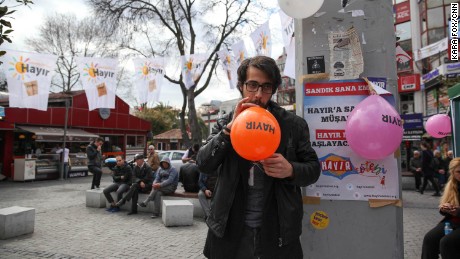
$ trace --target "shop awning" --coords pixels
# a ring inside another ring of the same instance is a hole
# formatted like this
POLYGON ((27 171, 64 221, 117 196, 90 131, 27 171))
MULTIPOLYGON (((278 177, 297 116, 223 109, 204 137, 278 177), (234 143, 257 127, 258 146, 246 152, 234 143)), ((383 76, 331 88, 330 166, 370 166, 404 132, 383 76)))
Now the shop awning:
MULTIPOLYGON (((43 127, 31 126, 19 126, 18 128, 35 134, 35 141, 42 142, 63 142, 64 140, 63 135, 64 137, 64 128, 43 127)), ((66 132, 66 142, 89 142, 95 138, 100 137, 97 135, 80 129, 68 128, 66 132)))

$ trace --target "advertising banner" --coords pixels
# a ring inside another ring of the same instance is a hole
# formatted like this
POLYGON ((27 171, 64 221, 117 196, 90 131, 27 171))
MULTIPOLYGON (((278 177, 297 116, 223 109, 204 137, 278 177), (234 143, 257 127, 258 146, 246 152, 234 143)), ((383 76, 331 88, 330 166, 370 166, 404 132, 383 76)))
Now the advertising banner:
POLYGON ((118 68, 118 61, 114 59, 87 57, 76 57, 77 69, 80 74, 80 80, 87 96, 88 106, 90 111, 99 108, 108 108, 112 109, 115 108, 115 97, 118 68))
POLYGON ((135 79, 134 83, 136 87, 138 94, 138 99, 139 103, 146 103, 151 101, 158 102, 159 100, 159 95, 161 92, 162 85, 165 72, 165 63, 163 58, 159 58, 141 59, 135 58, 133 61, 135 69, 135 79))
POLYGON ((33 53, 8 50, 4 56, 0 59, 3 63, 2 66, 4 70, 8 85, 9 97, 9 107, 29 108, 46 111, 48 106, 48 100, 50 89, 51 81, 56 69, 56 62, 58 57, 54 55, 33 53))
POLYGON ((308 196, 318 197, 330 200, 357 200, 380 199, 399 199, 399 182, 397 162, 396 158, 391 155, 381 160, 371 160, 363 158, 354 153, 348 145, 345 133, 347 118, 357 104, 369 96, 369 89, 367 83, 362 80, 349 80, 345 81, 305 83, 304 91, 304 118, 309 124, 311 142, 318 155, 322 170, 319 180, 306 188, 308 196))

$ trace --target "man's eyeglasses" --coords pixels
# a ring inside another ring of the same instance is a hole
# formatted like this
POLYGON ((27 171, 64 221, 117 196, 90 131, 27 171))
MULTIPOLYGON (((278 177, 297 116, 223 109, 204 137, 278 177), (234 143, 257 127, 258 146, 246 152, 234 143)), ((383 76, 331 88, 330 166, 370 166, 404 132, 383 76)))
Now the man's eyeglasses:
POLYGON ((124 160, 115 160, 118 162, 122 162, 124 160))
POLYGON ((148 149, 151 150, 155 150, 152 148, 148 149))
POLYGON ((262 92, 268 94, 272 94, 273 92, 273 84, 269 83, 266 83, 260 84, 256 81, 248 81, 244 83, 246 86, 247 91, 252 92, 257 92, 259 88, 262 88, 262 92))

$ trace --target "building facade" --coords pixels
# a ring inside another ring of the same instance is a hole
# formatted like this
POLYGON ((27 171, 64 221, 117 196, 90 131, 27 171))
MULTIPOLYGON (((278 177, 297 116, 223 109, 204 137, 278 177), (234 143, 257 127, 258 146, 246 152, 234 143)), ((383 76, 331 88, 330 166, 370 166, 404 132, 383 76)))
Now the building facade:
POLYGON ((105 140, 102 150, 104 156, 109 157, 117 155, 124 155, 129 160, 137 153, 144 153, 148 134, 151 130, 151 124, 146 121, 129 114, 129 105, 116 96, 115 109, 98 109, 89 111, 85 91, 76 91, 68 93, 53 93, 49 95, 48 110, 42 111, 33 109, 8 107, 8 98, 0 99, 0 105, 5 107, 5 117, 0 122, 0 160, 3 176, 14 177, 14 160, 28 158, 37 159, 37 164, 53 164, 53 168, 45 171, 50 172, 42 177, 49 179, 55 178, 54 165, 57 159, 55 151, 56 146, 64 143, 64 128, 66 128, 66 145, 69 149, 72 157, 85 159, 75 159, 82 170, 86 167, 86 157, 85 150, 90 141, 97 137, 101 137, 105 140), (67 116, 67 124, 65 119, 67 116))

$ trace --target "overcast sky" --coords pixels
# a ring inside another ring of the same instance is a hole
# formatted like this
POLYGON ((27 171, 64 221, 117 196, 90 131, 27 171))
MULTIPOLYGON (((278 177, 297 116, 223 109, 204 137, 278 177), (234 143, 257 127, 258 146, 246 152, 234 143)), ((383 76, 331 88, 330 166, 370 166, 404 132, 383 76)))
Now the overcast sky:
MULTIPOLYGON (((92 12, 83 0, 35 0, 33 5, 29 7, 19 6, 14 14, 14 20, 11 20, 14 31, 12 34, 13 44, 4 44, 1 48, 9 49, 31 51, 29 47, 25 45, 24 41, 26 37, 38 36, 38 29, 46 16, 56 13, 74 13, 78 18, 82 18, 92 12)), ((240 95, 236 89, 230 90, 228 82, 223 74, 216 80, 201 94, 196 99, 196 105, 197 107, 204 103, 208 103, 212 100, 218 100, 223 101, 238 98, 240 95)), ((162 102, 178 108, 182 106, 182 95, 179 86, 167 86, 162 88, 160 95, 162 102)), ((272 50, 272 57, 276 59, 282 53, 281 39, 274 43, 272 50)), ((279 19, 276 13, 270 17, 270 27, 273 35, 273 29, 279 30, 279 19)), ((277 1, 269 0, 260 0, 271 7, 277 7, 277 1)), ((11 0, 4 2, 9 6, 15 5, 15 1, 11 0)), ((246 44, 250 43, 248 33, 246 41, 246 44)), ((132 62, 127 63, 132 65, 132 62)), ((221 69, 220 64, 218 69, 221 69)))

